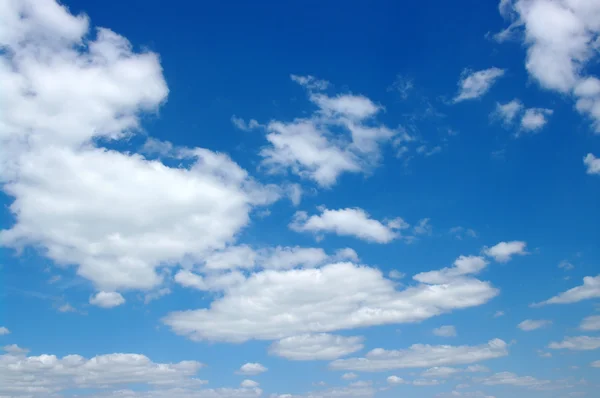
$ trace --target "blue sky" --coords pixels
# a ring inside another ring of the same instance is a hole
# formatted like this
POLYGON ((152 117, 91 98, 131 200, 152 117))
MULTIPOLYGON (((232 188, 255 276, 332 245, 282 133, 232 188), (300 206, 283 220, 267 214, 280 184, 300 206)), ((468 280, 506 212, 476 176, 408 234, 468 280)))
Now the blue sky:
POLYGON ((599 197, 600 193, 600 7, 595 0, 539 0, 392 2, 213 2, 1 0, 0 31, 0 175, 2 210, 0 214, 0 397, 230 398, 547 397, 593 396, 600 371, 599 197))

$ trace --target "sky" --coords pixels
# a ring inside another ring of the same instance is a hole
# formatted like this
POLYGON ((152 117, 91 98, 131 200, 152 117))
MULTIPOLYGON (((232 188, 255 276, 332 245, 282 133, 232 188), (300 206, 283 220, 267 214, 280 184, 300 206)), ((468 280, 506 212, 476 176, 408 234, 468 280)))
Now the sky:
POLYGON ((171 398, 413 398, 430 397, 515 398, 594 397, 600 378, 600 3, 596 0, 326 1, 179 1, 0 0, 0 397, 171 398))

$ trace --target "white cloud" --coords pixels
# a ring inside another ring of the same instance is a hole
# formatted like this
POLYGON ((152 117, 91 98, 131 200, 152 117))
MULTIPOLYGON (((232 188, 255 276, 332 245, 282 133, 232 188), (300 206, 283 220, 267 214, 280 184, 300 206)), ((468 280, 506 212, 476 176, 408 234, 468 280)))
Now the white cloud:
POLYGON ((159 150, 185 163, 187 167, 168 167, 159 161, 99 147, 100 143, 129 137, 140 129, 140 117, 143 112, 155 111, 166 99, 168 91, 157 55, 150 52, 136 53, 125 38, 107 29, 99 28, 96 35, 88 35, 89 22, 86 16, 73 16, 63 7, 49 1, 38 7, 37 0, 9 1, 0 23, 5 28, 0 36, 1 55, 0 79, 2 83, 0 149, 0 178, 4 192, 14 199, 10 207, 16 221, 13 226, 0 232, 0 244, 20 249, 26 246, 40 247, 42 253, 58 264, 76 266, 79 275, 91 281, 99 291, 115 291, 121 289, 151 289, 161 284, 162 277, 157 268, 173 265, 185 259, 199 259, 233 241, 238 233, 249 221, 249 213, 255 205, 271 203, 279 195, 275 189, 261 186, 226 155, 200 148, 188 149, 164 145, 159 150))
POLYGON ((497 37, 506 38, 518 31, 523 33, 523 41, 527 47, 527 56, 525 65, 530 75, 544 88, 573 95, 576 100, 576 107, 579 112, 589 115, 594 121, 596 130, 600 132, 600 85, 595 77, 585 75, 587 65, 597 57, 597 38, 600 31, 600 4, 595 0, 518 0, 510 2, 505 1, 500 13, 507 17, 511 17, 513 23, 497 37))
POLYGON ((585 157, 584 156, 583 162, 586 167, 586 173, 592 175, 600 175, 600 158, 598 158, 589 152, 585 157))
POLYGON ((518 324, 518 328, 524 331, 531 331, 542 328, 548 326, 552 324, 552 321, 546 320, 535 320, 527 319, 518 324))
POLYGON ((357 378, 358 376, 357 374, 350 372, 349 373, 345 373, 342 375, 342 379, 347 380, 351 380, 357 378))
POLYGON ((453 227, 449 229, 450 234, 454 235, 455 238, 461 240, 467 237, 474 238, 478 237, 477 233, 474 229, 462 227, 463 226, 456 226, 458 227, 453 227))
POLYGON ((534 388, 532 389, 540 388, 544 386, 548 385, 552 382, 548 380, 539 380, 531 376, 519 376, 513 373, 509 372, 500 372, 485 378, 479 379, 477 381, 485 385, 509 385, 523 387, 534 388))
POLYGON ((291 184, 286 188, 287 194, 287 195, 294 206, 298 206, 301 203, 303 191, 301 185, 299 184, 291 184))
POLYGON ((368 383, 362 382, 356 382, 351 384, 347 387, 338 387, 322 390, 309 392, 304 394, 273 394, 268 398, 374 398, 376 394, 376 390, 368 383))
POLYGON ((114 292, 110 292, 100 291, 90 298, 89 302, 90 304, 104 308, 112 308, 121 305, 125 303, 125 299, 120 293, 114 292))
POLYGON ((154 300, 158 299, 171 293, 171 289, 165 287, 151 292, 144 295, 144 303, 147 304, 154 300))
POLYGON ((243 365, 242 365, 237 373, 239 374, 248 375, 257 375, 266 372, 268 369, 261 364, 259 363, 247 363, 243 365))
POLYGON ((592 316, 589 316, 583 319, 579 327, 579 329, 586 331, 600 331, 600 315, 596 315, 592 316))
POLYGON ((305 76, 301 76, 292 74, 290 77, 293 81, 305 87, 310 90, 325 90, 330 86, 330 82, 323 80, 318 79, 313 76, 309 75, 305 76))
POLYGON ((594 350, 600 348, 600 337, 579 336, 575 337, 567 337, 561 342, 552 342, 547 346, 552 349, 565 349, 582 351, 589 350, 594 350))
POLYGON ((470 277, 459 278, 440 285, 432 284, 420 284, 399 290, 393 281, 385 278, 379 270, 346 262, 326 265, 316 269, 267 270, 253 274, 242 282, 225 291, 223 296, 216 299, 209 308, 172 312, 162 320, 178 334, 184 335, 194 340, 211 340, 241 342, 251 339, 272 340, 308 333, 319 333, 385 324, 416 322, 457 309, 481 305, 497 295, 499 291, 486 282, 470 277))
POLYGON ((414 280, 424 283, 437 284, 443 284, 458 278, 476 274, 485 268, 489 264, 483 257, 477 256, 466 256, 460 255, 455 261, 452 267, 447 267, 440 270, 424 272, 418 274, 413 277, 414 280))
POLYGON ((47 397, 61 391, 76 389, 85 389, 112 388, 129 384, 138 384, 155 387, 175 387, 198 386, 206 382, 196 378, 196 374, 203 365, 195 361, 182 361, 178 363, 155 363, 144 355, 119 353, 102 355, 87 359, 79 355, 70 355, 60 358, 53 355, 25 356, 24 351, 16 352, 12 349, 9 354, 0 355, 0 395, 9 396, 47 397))
POLYGON ((496 318, 501 317, 505 315, 505 312, 503 311, 496 311, 494 314, 494 318, 496 318))
POLYGON ((524 255, 528 254, 525 249, 526 245, 526 242, 520 241, 511 241, 509 242, 501 242, 490 248, 486 247, 483 251, 484 254, 490 257, 493 257, 495 261, 500 262, 509 262, 514 255, 524 255))
POLYGON ((521 112, 523 108, 523 105, 521 101, 517 99, 513 99, 512 101, 503 104, 499 103, 496 104, 496 108, 492 116, 499 118, 506 124, 511 124, 521 112))
POLYGON ((596 361, 595 361, 590 364, 593 367, 600 368, 600 360, 596 361))
POLYGON ((255 381, 247 379, 244 379, 240 384, 241 387, 248 388, 254 388, 259 386, 259 383, 255 381))
POLYGON ((385 222, 385 223, 371 218, 369 214, 362 209, 358 208, 349 208, 334 210, 320 207, 321 214, 309 216, 306 212, 299 211, 295 213, 294 218, 290 226, 291 229, 298 232, 311 232, 316 234, 323 233, 334 233, 343 236, 351 236, 371 242, 382 243, 388 243, 393 240, 400 237, 399 231, 409 226, 402 219, 398 218, 385 222))
POLYGON ((531 108, 526 110, 521 120, 521 130, 528 132, 537 132, 546 125, 549 116, 553 114, 553 110, 549 109, 541 108, 531 108))
POLYGON ((433 334, 437 336, 444 337, 456 337, 457 335, 456 329, 454 326, 450 325, 446 325, 440 327, 433 330, 433 334))
POLYGON ((22 348, 15 344, 10 344, 12 345, 7 345, 3 347, 2 346, 3 351, 13 355, 25 354, 29 352, 29 350, 27 349, 22 348))
POLYGON ((575 267, 571 262, 564 260, 558 264, 558 268, 565 269, 563 270, 568 271, 574 269, 575 267))
POLYGON ((446 378, 458 373, 462 372, 462 369, 455 368, 449 367, 434 367, 429 369, 428 369, 421 373, 421 376, 429 378, 431 377, 436 378, 446 378))
POLYGON ((7 328, 3 326, 1 327, 0 328, 0 336, 10 334, 10 330, 7 328))
POLYGON ((418 221, 418 222, 413 228, 415 235, 431 235, 432 233, 432 227, 430 224, 430 220, 429 218, 425 218, 418 221))
POLYGON ((402 99, 407 99, 411 90, 413 90, 414 86, 413 81, 407 77, 400 75, 397 75, 395 80, 390 87, 388 87, 387 91, 395 91, 399 93, 402 99))
POLYGON ((404 379, 394 375, 392 375, 388 377, 386 379, 388 383, 394 385, 405 384, 407 383, 404 379))
POLYGON ((381 371, 404 368, 419 368, 460 364, 467 364, 500 357, 508 355, 507 344, 499 339, 494 339, 485 344, 477 346, 456 346, 444 345, 436 346, 421 344, 412 345, 409 349, 392 351, 379 348, 371 351, 363 358, 338 359, 330 364, 331 368, 358 371, 381 371))
POLYGON ((397 270, 391 270, 388 274, 389 278, 397 280, 402 279, 406 276, 406 274, 397 270))
POLYGON ((445 382, 434 379, 417 379, 411 382, 411 384, 415 386, 432 386, 442 384, 445 382))
POLYGON ((487 92, 498 79, 504 75, 504 70, 494 67, 488 69, 477 71, 473 71, 467 70, 463 71, 461 78, 458 84, 459 88, 459 92, 454 99, 454 102, 458 102, 478 98, 487 93, 487 92))
POLYGON ((569 304, 589 299, 600 297, 600 275, 596 276, 597 277, 587 276, 583 278, 583 285, 577 286, 547 300, 537 304, 533 306, 539 306, 549 304, 569 304))
POLYGON ((363 337, 347 337, 321 333, 319 334, 307 334, 288 337, 275 342, 269 347, 269 353, 292 360, 332 360, 355 352, 363 348, 363 337))
POLYGON ((244 131, 249 131, 257 128, 261 126, 260 125, 255 119, 251 119, 248 123, 243 119, 233 115, 231 119, 232 124, 237 128, 244 131))
POLYGON ((289 122, 274 120, 268 123, 266 127, 267 132, 266 139, 270 143, 259 152, 263 159, 262 163, 270 172, 277 173, 287 170, 304 178, 311 179, 321 186, 329 187, 335 184, 342 173, 366 173, 378 164, 381 156, 380 147, 395 137, 402 141, 409 141, 413 139, 400 129, 391 129, 374 121, 374 118, 383 108, 364 96, 351 94, 343 94, 332 96, 314 91, 323 87, 315 87, 316 80, 311 77, 292 76, 293 80, 308 88, 310 101, 319 108, 308 118, 298 118, 289 122))

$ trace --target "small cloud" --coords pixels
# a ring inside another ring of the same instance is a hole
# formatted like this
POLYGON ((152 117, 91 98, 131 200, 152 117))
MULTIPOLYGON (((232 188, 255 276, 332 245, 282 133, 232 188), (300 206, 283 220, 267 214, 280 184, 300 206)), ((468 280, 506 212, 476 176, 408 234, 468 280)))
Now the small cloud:
POLYGON ((244 379, 240 384, 241 387, 246 388, 255 388, 259 386, 259 383, 255 381, 247 379, 244 379))
POLYGON ((29 350, 27 349, 22 348, 15 344, 10 344, 12 345, 7 345, 1 348, 5 351, 9 353, 9 354, 16 355, 20 355, 25 354, 29 352, 29 350))
POLYGON ((559 263, 558 268, 565 269, 563 270, 568 271, 574 269, 574 265, 568 261, 566 260, 564 260, 559 263))
POLYGON ((505 312, 503 311, 496 311, 494 315, 494 319, 495 318, 501 317, 505 315, 505 312))
POLYGON ((504 263, 510 261, 514 255, 525 255, 529 253, 525 250, 526 242, 520 241, 512 241, 508 242, 500 242, 491 248, 485 247, 482 252, 489 257, 493 257, 495 261, 504 263))
POLYGON ((497 80, 504 75, 505 71, 502 69, 494 67, 474 72, 469 70, 464 70, 458 83, 459 91, 453 102, 457 103, 465 100, 469 100, 479 98, 488 92, 488 91, 497 80))
POLYGON ((237 117, 234 114, 231 118, 231 120, 232 124, 237 128, 243 131, 249 131, 259 127, 260 125, 255 119, 251 119, 247 124, 244 120, 244 119, 237 117))
POLYGON ((430 222, 430 218, 424 218, 420 220, 419 220, 417 224, 413 228, 415 234, 418 235, 431 235, 432 233, 432 227, 429 222, 430 222))
POLYGON ((61 280, 61 276, 59 275, 53 275, 48 281, 49 284, 53 284, 61 280))
POLYGON ((350 372, 351 373, 346 373, 341 376, 342 379, 347 380, 351 380, 357 378, 358 376, 357 374, 350 372))
POLYGON ((406 275, 406 274, 396 270, 391 270, 388 275, 391 279, 397 279, 395 280, 403 279, 406 275))
POLYGON ((600 175, 600 158, 598 158, 589 152, 585 157, 584 156, 583 162, 586 167, 586 173, 592 175, 600 175))
POLYGON ((291 80, 295 82, 309 90, 316 91, 321 91, 326 89, 330 86, 330 82, 324 80, 318 79, 313 76, 309 75, 305 76, 301 76, 292 74, 290 76, 291 80))
POLYGON ((77 310, 72 306, 68 303, 67 303, 60 305, 57 310, 60 312, 64 313, 71 312, 77 312, 77 310))
POLYGON ((389 87, 388 87, 387 91, 394 91, 399 93, 402 99, 407 99, 409 95, 410 91, 412 91, 414 87, 412 80, 402 76, 402 75, 398 74, 393 84, 389 87))
POLYGON ((457 336, 457 332, 455 327, 451 325, 445 325, 447 326, 442 326, 433 330, 433 334, 437 336, 444 337, 455 337, 457 336))
POLYGON ((541 108, 531 108, 526 110, 521 120, 521 129, 526 132, 537 132, 544 127, 547 123, 549 116, 553 114, 553 110, 549 109, 541 108))
POLYGON ((261 364, 259 363, 245 363, 247 364, 242 365, 238 371, 236 372, 237 374, 248 375, 257 375, 266 372, 268 369, 261 364))
POLYGON ((98 306, 102 308, 112 308, 121 305, 125 303, 125 299, 120 293, 114 292, 109 292, 101 291, 97 293, 97 294, 90 298, 89 303, 93 305, 98 306))
POLYGON ((524 331, 531 331, 546 327, 552 324, 552 321, 546 320, 534 320, 528 319, 523 321, 517 325, 518 328, 524 331))
POLYGON ((4 327, 0 327, 0 336, 5 335, 6 335, 10 334, 10 330, 8 328, 4 327))

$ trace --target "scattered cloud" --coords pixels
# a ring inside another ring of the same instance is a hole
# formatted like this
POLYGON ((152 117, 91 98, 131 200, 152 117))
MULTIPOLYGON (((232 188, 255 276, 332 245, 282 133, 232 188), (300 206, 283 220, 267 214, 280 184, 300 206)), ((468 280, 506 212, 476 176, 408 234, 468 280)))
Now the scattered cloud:
POLYGON ((450 228, 449 233, 453 235, 456 239, 461 240, 468 237, 469 238, 474 238, 478 237, 478 235, 476 231, 470 228, 466 228, 461 226, 456 226, 458 227, 454 227, 450 228))
POLYGON ((505 312, 503 311, 496 311, 494 314, 494 318, 496 318, 501 317, 505 315, 505 312))
POLYGON ((323 80, 318 79, 313 76, 309 75, 305 76, 295 75, 290 75, 291 80, 308 89, 318 91, 327 89, 330 85, 330 82, 323 80))
POLYGON ((402 99, 406 100, 411 92, 414 88, 413 80, 399 74, 398 74, 394 82, 390 87, 388 87, 387 91, 391 91, 398 92, 402 99))
POLYGON ((243 365, 242 365, 238 371, 237 372, 238 374, 245 375, 257 375, 266 372, 268 369, 261 364, 259 363, 247 363, 243 365))
POLYGON ((458 94, 454 99, 454 103, 479 98, 486 94, 487 92, 497 80, 504 75, 505 70, 493 67, 488 69, 477 71, 466 70, 462 73, 460 81, 458 82, 459 90, 458 94))
POLYGON ((568 271, 574 269, 575 267, 572 263, 566 260, 562 260, 558 265, 558 268, 565 269, 563 270, 568 271))
POLYGON ((586 173, 592 175, 600 175, 600 158, 598 158, 589 152, 585 157, 584 156, 583 162, 586 167, 586 173))
POLYGON ((587 276, 583 278, 583 285, 577 286, 547 300, 533 305, 534 306, 538 306, 550 304, 569 304, 589 299, 600 297, 600 275, 596 276, 597 277, 587 276))
POLYGON ((524 331, 531 331, 546 327, 552 324, 552 321, 546 320, 535 320, 527 319, 518 324, 518 328, 524 331))
POLYGON ((413 227, 414 234, 417 235, 431 235, 433 231, 433 228, 430 223, 430 218, 425 218, 420 220, 419 220, 417 224, 413 227))
POLYGON ((524 255, 528 254, 525 249, 526 243, 522 241, 511 241, 509 242, 501 242, 489 248, 487 247, 483 249, 483 253, 488 256, 494 258, 495 261, 503 263, 511 260, 514 255, 524 255))
POLYGON ((406 274, 396 270, 391 270, 388 274, 389 278, 397 280, 403 279, 406 275, 406 274))
POLYGON ((407 383, 403 378, 393 375, 386 378, 387 382, 392 385, 406 384, 407 383))
POLYGON ((112 308, 121 305, 125 303, 125 299, 120 293, 114 292, 110 292, 100 291, 90 298, 89 303, 96 306, 104 308, 112 308))
POLYGON ((457 336, 457 332, 455 326, 449 325, 445 325, 447 326, 442 326, 433 330, 433 334, 437 336, 444 337, 455 337, 457 336))
POLYGON ((553 114, 553 110, 549 109, 541 108, 530 108, 525 111, 521 120, 521 129, 526 132, 537 132, 546 125, 549 116, 553 114))
POLYGON ((357 378, 358 376, 357 374, 350 372, 349 373, 345 373, 340 377, 345 380, 351 380, 357 378))
POLYGON ((483 257, 477 256, 465 256, 461 255, 455 261, 452 267, 444 268, 440 270, 424 272, 418 274, 413 277, 414 280, 424 283, 437 284, 441 284, 446 283, 464 276, 477 274, 487 266, 488 262, 483 257))
POLYGON ((579 327, 580 330, 589 331, 600 331, 600 315, 592 315, 594 316, 589 316, 583 319, 579 327))
POLYGON ((539 380, 534 377, 530 376, 519 376, 513 373, 509 372, 499 372, 501 373, 496 373, 488 377, 479 379, 477 381, 482 384, 491 386, 496 385, 509 385, 521 387, 525 387, 533 389, 538 389, 546 386, 552 383, 548 380, 539 380))
POLYGON ((29 351, 28 349, 22 348, 15 344, 10 344, 12 345, 7 345, 3 347, 2 346, 2 350, 10 354, 15 355, 19 355, 28 353, 29 351))
POLYGON ((343 236, 353 236, 357 238, 371 242, 380 243, 387 243, 401 236, 399 231, 408 228, 408 224, 400 218, 396 218, 391 220, 382 222, 371 218, 369 214, 362 209, 358 208, 348 208, 336 210, 331 210, 320 206, 321 214, 309 216, 306 212, 300 211, 296 212, 289 228, 297 232, 311 232, 316 234, 323 233, 333 233, 343 236))
POLYGON ((447 345, 435 346, 423 344, 415 344, 405 350, 387 350, 379 348, 371 351, 363 358, 338 359, 330 364, 331 369, 341 369, 372 372, 406 368, 421 368, 473 363, 501 357, 508 355, 507 344, 499 339, 494 339, 485 344, 477 346, 453 346, 447 345))
POLYGON ((496 108, 491 117, 500 119, 503 123, 507 125, 512 124, 517 117, 522 111, 524 107, 522 103, 519 99, 514 99, 509 102, 504 104, 500 103, 496 103, 496 108))
POLYGON ((243 131, 249 131, 257 128, 261 126, 260 125, 255 119, 251 119, 248 123, 243 119, 233 115, 231 119, 232 124, 237 128, 243 131))
POLYGON ((259 383, 255 381, 247 379, 244 379, 240 384, 241 387, 246 388, 255 388, 259 386, 259 383))
POLYGON ((548 348, 555 349, 564 349, 581 351, 590 350, 594 350, 600 348, 600 337, 578 336, 576 337, 567 337, 561 342, 551 342, 548 346, 548 348))
POLYGON ((0 336, 5 335, 6 335, 10 334, 10 330, 7 328, 3 326, 1 327, 0 328, 0 336))
POLYGON ((328 334, 324 333, 318 334, 310 334, 288 337, 275 342, 269 348, 269 353, 292 360, 299 360, 303 361, 310 360, 332 360, 355 352, 363 348, 363 337, 347 337, 328 334))

